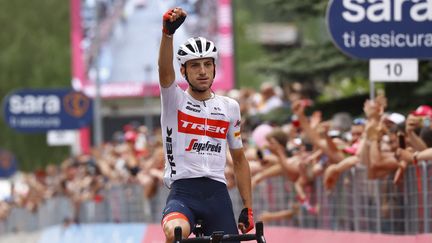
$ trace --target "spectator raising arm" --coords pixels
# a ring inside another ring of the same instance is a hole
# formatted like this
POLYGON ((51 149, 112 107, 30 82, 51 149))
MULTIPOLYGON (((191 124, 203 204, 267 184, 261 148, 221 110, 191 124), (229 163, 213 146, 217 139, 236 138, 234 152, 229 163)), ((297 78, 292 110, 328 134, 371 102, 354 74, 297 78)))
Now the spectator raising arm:
POLYGON ((415 129, 419 127, 421 124, 421 117, 416 116, 412 115, 409 115, 406 121, 406 126, 405 130, 409 143, 413 148, 414 149, 418 151, 421 151, 427 148, 427 146, 425 142, 416 134, 415 129))
POLYGON ((304 106, 301 100, 293 101, 292 108, 293 113, 297 115, 300 123, 301 127, 308 138, 316 147, 322 150, 324 154, 328 156, 331 163, 337 163, 344 158, 342 151, 334 149, 335 147, 328 143, 327 139, 322 139, 318 133, 311 127, 307 117, 304 113, 304 106))

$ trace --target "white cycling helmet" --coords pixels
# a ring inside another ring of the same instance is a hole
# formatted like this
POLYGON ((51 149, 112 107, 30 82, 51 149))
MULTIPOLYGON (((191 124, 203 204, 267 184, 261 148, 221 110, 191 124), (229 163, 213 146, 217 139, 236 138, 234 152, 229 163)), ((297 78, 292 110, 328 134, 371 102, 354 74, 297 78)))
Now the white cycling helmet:
POLYGON ((176 56, 178 61, 183 66, 187 61, 196 59, 207 58, 213 58, 216 63, 217 57, 217 50, 213 42, 203 37, 194 37, 188 39, 184 44, 180 45, 179 49, 176 56))

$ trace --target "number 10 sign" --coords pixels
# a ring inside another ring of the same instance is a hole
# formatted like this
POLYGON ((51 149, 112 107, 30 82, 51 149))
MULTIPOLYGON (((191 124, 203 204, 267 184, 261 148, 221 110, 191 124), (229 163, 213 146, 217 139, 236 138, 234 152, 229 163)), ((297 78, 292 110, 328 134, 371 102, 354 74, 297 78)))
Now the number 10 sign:
POLYGON ((369 78, 371 82, 418 82, 418 59, 370 59, 369 64, 369 78))

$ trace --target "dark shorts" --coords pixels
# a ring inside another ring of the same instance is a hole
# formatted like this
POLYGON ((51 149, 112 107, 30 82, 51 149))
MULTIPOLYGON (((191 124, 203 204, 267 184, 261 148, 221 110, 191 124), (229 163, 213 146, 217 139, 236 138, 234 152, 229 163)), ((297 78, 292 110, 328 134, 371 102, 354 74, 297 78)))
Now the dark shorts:
POLYGON ((173 183, 170 193, 167 199, 166 206, 163 212, 163 217, 170 213, 177 212, 183 214, 188 218, 192 231, 194 226, 198 220, 203 220, 202 226, 204 235, 210 235, 215 231, 224 231, 225 234, 238 234, 237 226, 233 212, 232 203, 227 188, 225 184, 208 178, 192 178, 178 180, 173 183))

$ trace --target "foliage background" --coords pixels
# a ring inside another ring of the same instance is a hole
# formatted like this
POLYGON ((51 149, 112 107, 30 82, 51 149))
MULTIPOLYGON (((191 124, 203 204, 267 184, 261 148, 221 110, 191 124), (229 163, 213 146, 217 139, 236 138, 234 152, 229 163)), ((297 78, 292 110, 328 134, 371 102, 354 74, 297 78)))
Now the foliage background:
MULTIPOLYGON (((43 87, 47 88, 70 87, 70 79, 69 14, 69 5, 67 1, 47 0, 28 1, 24 0, 16 0, 12 1, 0 0, 0 23, 2 23, 2 30, 0 34, 0 45, 1 49, 0 60, 0 97, 4 97, 14 89, 43 87)), ((0 121, 0 147, 13 152, 17 157, 21 169, 27 170, 39 168, 46 164, 60 161, 68 155, 68 149, 63 147, 55 148, 46 146, 46 134, 31 135, 17 133, 6 125, 2 117, 0 121)))

